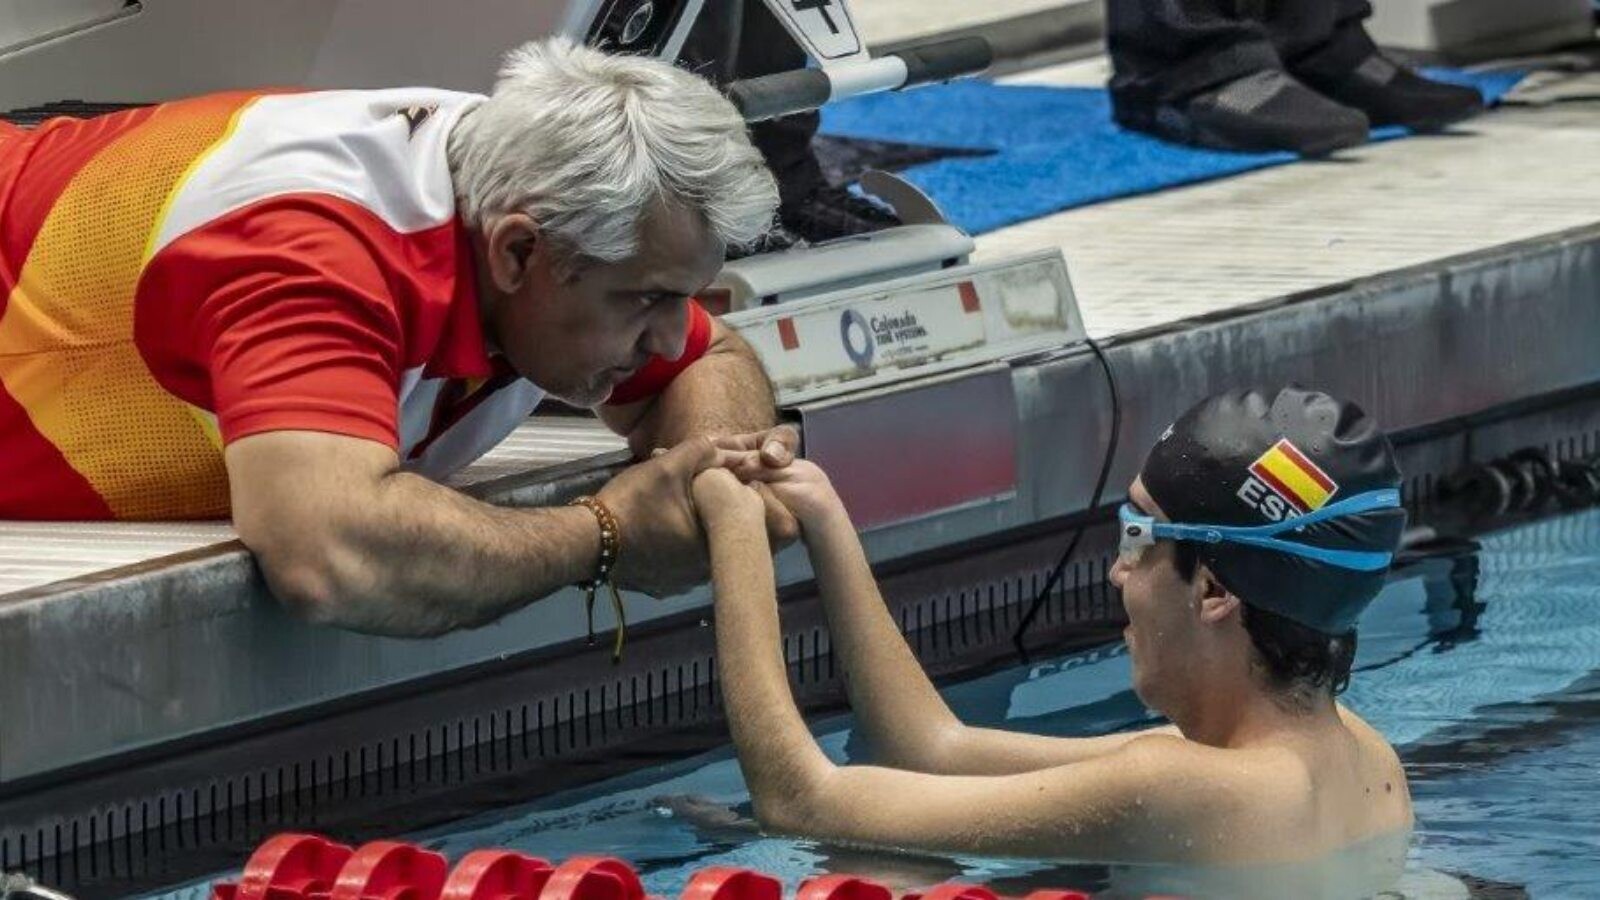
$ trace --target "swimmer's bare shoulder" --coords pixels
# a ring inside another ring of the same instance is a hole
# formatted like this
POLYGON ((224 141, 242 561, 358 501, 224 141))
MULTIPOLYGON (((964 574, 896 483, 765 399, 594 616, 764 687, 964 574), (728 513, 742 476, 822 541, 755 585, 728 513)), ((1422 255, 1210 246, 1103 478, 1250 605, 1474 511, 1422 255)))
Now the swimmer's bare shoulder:
POLYGON ((1382 790, 1384 806, 1388 808, 1390 824, 1397 828, 1410 828, 1414 820, 1412 805, 1406 773, 1397 752, 1383 735, 1359 716, 1342 705, 1337 706, 1341 720, 1355 739, 1369 768, 1368 787, 1375 798, 1382 790))
POLYGON ((1144 857, 1158 847, 1156 858, 1195 863, 1221 863, 1285 861, 1328 853, 1377 835, 1410 828, 1410 801, 1399 759, 1380 735, 1353 715, 1349 730, 1357 749, 1352 770, 1339 764, 1340 774, 1319 777, 1315 771, 1320 762, 1291 744, 1235 749, 1208 746, 1173 734, 1150 734, 1136 738, 1103 759, 1107 766, 1129 776, 1121 783, 1135 795, 1123 799, 1143 814, 1129 819, 1130 837, 1143 843, 1144 857))
POLYGON ((1310 791, 1304 768, 1275 752, 1252 749, 1239 750, 1213 747, 1173 734, 1148 734, 1132 740, 1105 758, 1106 765, 1130 774, 1129 785, 1147 784, 1148 790, 1128 799, 1149 812, 1148 820, 1135 836, 1142 843, 1143 857, 1199 863, 1285 858, 1305 827, 1299 811, 1310 791))

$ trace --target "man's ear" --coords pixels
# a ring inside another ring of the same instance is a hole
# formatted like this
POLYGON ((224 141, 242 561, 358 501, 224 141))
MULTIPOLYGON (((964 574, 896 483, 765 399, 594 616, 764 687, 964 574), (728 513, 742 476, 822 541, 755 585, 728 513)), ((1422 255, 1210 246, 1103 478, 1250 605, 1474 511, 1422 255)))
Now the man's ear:
POLYGON ((1203 564, 1199 568, 1195 582, 1198 589, 1197 608, 1202 622, 1208 624, 1220 624, 1238 613, 1241 601, 1224 587, 1203 564))
POLYGON ((536 221, 526 214, 514 213, 493 219, 485 231, 486 254, 490 280, 502 293, 514 293, 524 285, 531 276, 537 252, 541 249, 539 230, 536 221))

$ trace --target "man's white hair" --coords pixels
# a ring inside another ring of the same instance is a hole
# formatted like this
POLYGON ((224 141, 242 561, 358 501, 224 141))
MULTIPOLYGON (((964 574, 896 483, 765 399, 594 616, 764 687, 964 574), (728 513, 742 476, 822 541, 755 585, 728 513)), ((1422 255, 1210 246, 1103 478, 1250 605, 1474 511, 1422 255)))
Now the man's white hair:
POLYGON ((528 43, 508 54, 492 96, 458 123, 449 139, 448 154, 463 215, 475 225, 494 215, 522 212, 532 216, 563 254, 575 254, 602 262, 617 262, 637 253, 641 221, 663 202, 682 204, 701 213, 713 232, 729 245, 751 244, 771 227, 779 200, 775 180, 749 139, 745 122, 730 102, 706 80, 664 62, 643 57, 610 55, 557 38, 528 43))

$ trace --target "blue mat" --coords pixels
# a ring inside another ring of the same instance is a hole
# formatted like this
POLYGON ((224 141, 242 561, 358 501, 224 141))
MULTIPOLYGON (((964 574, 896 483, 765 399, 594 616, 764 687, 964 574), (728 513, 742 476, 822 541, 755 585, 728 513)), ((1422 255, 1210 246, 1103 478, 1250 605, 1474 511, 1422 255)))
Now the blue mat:
MULTIPOLYGON (((1074 207, 1299 161, 1290 153, 1231 153, 1181 147, 1117 127, 1111 118, 1108 92, 1102 89, 1010 86, 968 81, 847 100, 824 108, 822 132, 845 137, 996 151, 990 156, 945 159, 905 170, 902 174, 931 195, 951 220, 974 235, 1074 207)), ((1492 105, 1515 85, 1524 73, 1468 73, 1455 70, 1429 70, 1428 76, 1477 87, 1492 105)), ((1403 128, 1375 130, 1375 141, 1407 136, 1403 128)))

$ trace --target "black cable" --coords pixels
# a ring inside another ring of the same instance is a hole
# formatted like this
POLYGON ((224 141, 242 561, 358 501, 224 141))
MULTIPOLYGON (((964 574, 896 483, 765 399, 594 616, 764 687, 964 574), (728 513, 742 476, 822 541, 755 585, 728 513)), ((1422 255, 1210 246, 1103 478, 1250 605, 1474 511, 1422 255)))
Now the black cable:
MULTIPOLYGON (((1086 336, 1085 341, 1103 369, 1111 403, 1112 421, 1102 465, 1088 505, 1089 510, 1098 509, 1115 456, 1121 428, 1121 411, 1119 394, 1113 370, 1104 352, 1097 342, 1086 336)), ((1024 641, 1025 634, 1039 613, 1050 593, 1062 578, 1066 567, 1087 526, 1086 522, 1073 532, 1062 555, 1013 634, 1013 642, 1022 661, 1026 663, 1029 657, 1024 641)))

